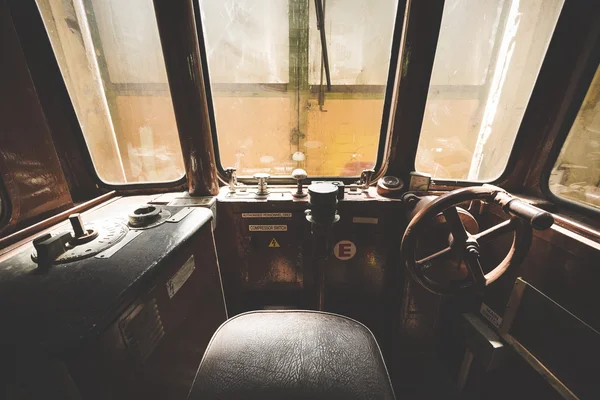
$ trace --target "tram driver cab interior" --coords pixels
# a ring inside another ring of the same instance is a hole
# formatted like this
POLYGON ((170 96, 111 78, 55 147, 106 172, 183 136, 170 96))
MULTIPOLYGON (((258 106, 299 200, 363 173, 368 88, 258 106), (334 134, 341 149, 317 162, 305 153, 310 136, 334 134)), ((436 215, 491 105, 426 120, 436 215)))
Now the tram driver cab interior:
POLYGON ((600 255, 600 5, 567 0, 283 0, 130 0, 0 0, 0 399, 500 399, 599 399, 600 319, 597 312, 600 255))

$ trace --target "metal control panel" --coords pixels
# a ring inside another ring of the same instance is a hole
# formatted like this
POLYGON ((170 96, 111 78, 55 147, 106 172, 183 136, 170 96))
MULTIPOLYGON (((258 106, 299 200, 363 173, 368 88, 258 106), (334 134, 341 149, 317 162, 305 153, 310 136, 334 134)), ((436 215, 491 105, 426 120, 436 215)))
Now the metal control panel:
MULTIPOLYGON (((52 393, 64 393, 66 382, 74 382, 79 398, 146 398, 143 394, 149 391, 162 394, 158 398, 177 398, 187 395, 192 381, 180 367, 187 365, 198 365, 202 353, 197 350, 206 347, 211 334, 227 318, 211 224, 212 212, 205 208, 147 204, 147 196, 119 198, 80 215, 76 214, 3 255, 0 264, 0 353, 7 346, 15 351, 16 360, 29 357, 32 363, 42 363, 50 357, 63 365, 70 379, 57 381, 48 386, 48 398, 63 398, 52 393)), ((3 360, 3 366, 9 370, 9 388, 36 387, 52 372, 41 369, 22 369, 21 364, 3 360)))

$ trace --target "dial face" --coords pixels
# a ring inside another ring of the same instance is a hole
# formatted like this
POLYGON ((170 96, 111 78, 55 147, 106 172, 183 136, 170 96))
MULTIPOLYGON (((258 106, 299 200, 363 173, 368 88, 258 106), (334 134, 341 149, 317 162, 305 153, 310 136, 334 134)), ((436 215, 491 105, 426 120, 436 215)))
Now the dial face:
MULTIPOLYGON (((98 236, 89 242, 78 245, 73 245, 67 244, 66 251, 59 256, 52 264, 61 264, 79 260, 92 257, 111 247, 123 239, 129 230, 124 224, 119 221, 107 221, 99 223, 92 222, 85 226, 89 230, 94 230, 98 232, 98 236)), ((34 251, 32 255, 33 261, 37 260, 37 253, 34 251)))
POLYGON ((398 178, 394 176, 386 176, 382 178, 383 180, 383 184, 384 184, 389 188, 398 188, 402 186, 402 181, 398 178))
POLYGON ((415 175, 411 175, 409 189, 411 191, 428 191, 429 189, 431 178, 427 176, 415 175))

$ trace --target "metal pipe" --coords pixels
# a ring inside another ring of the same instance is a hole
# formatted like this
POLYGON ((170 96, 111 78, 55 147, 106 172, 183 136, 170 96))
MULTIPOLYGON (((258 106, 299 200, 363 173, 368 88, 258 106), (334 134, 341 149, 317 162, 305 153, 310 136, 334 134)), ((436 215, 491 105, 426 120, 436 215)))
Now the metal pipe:
MULTIPOLYGON (((193 196, 217 195, 219 191, 215 156, 212 138, 209 107, 199 46, 205 44, 199 42, 198 31, 203 31, 199 26, 197 31, 193 0, 172 1, 168 0, 153 0, 160 38, 179 136, 183 154, 189 193, 193 196)), ((197 19, 198 24, 202 23, 201 18, 197 19)))

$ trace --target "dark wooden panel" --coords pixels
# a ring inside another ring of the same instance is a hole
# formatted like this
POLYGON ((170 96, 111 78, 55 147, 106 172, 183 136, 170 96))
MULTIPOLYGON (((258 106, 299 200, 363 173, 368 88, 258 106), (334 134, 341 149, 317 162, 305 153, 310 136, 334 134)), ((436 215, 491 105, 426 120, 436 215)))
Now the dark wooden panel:
POLYGON ((43 108, 59 159, 67 180, 74 202, 85 201, 100 194, 97 184, 98 180, 75 112, 40 14, 35 0, 7 0, 18 36, 41 104, 43 108))
POLYGON ((572 392, 581 399, 595 399, 600 397, 600 386, 597 381, 600 371, 598 364, 600 357, 600 334, 568 311, 533 287, 520 280, 517 284, 524 286, 518 306, 514 311, 514 317, 507 333, 513 338, 531 354, 562 383, 572 392))
POLYGON ((1 232, 3 233, 39 220, 53 212, 63 210, 72 206, 71 196, 49 131, 44 113, 42 109, 6 2, 2 0, 0 4, 0 69, 2 73, 0 77, 0 170, 5 188, 11 203, 10 225, 1 232))
MULTIPOLYGON (((600 329, 600 316, 591 305, 600 302, 596 284, 600 279, 600 271, 597 267, 600 263, 600 244, 556 225, 545 231, 535 231, 529 253, 521 265, 508 271, 492 285, 486 289, 484 302, 494 309, 499 315, 503 315, 506 306, 516 278, 521 277, 596 329, 600 329)), ((504 237, 484 248, 483 252, 485 265, 493 265, 503 258, 509 246, 510 237, 504 237)), ((482 228, 498 222, 499 218, 494 215, 486 214, 480 220, 482 228)))

